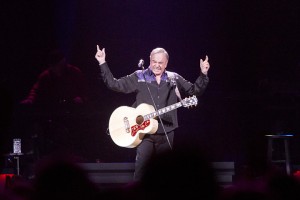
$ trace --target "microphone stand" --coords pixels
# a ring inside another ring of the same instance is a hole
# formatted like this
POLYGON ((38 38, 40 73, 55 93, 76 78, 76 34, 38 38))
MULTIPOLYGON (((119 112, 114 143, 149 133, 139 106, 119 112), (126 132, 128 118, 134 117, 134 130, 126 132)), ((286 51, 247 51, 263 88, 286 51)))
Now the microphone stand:
MULTIPOLYGON (((142 68, 143 74, 142 72, 145 82, 146 86, 150 95, 154 107, 156 112, 159 110, 157 108, 155 102, 152 95, 148 84, 144 73, 144 62, 141 60, 139 64, 137 65, 142 68)), ((158 116, 159 120, 161 124, 165 135, 171 150, 172 150, 172 146, 170 142, 166 131, 164 125, 160 116, 159 114, 158 116)))

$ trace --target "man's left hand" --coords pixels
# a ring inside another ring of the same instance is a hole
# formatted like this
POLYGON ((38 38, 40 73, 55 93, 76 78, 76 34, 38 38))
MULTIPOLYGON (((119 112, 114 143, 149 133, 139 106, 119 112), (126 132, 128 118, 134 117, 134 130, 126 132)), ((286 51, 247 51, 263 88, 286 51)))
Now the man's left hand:
POLYGON ((200 68, 202 73, 206 75, 207 75, 208 71, 210 67, 210 65, 208 61, 208 57, 206 54, 206 57, 204 61, 201 59, 200 60, 200 68))

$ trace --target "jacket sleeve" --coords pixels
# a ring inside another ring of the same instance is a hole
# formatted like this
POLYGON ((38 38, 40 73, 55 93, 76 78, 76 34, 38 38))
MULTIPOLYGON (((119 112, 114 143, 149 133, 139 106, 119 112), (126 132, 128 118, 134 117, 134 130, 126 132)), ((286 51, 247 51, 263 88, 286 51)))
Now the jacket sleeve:
POLYGON ((196 80, 194 84, 185 79, 181 76, 177 74, 177 78, 176 79, 177 85, 180 91, 185 93, 187 95, 194 95, 199 96, 203 94, 206 89, 209 82, 209 80, 208 76, 201 73, 199 77, 196 80))
POLYGON ((110 89, 118 92, 127 93, 131 93, 136 91, 137 87, 137 77, 135 72, 129 75, 122 77, 118 79, 114 78, 114 77, 109 68, 107 63, 106 62, 101 65, 100 66, 100 74, 99 78, 102 79, 106 86, 110 89))

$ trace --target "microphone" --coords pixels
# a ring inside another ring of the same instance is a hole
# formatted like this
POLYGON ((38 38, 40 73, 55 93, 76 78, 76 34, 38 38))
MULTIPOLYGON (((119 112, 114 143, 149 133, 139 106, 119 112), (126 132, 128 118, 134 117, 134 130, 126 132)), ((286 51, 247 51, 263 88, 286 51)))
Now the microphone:
POLYGON ((144 60, 142 59, 140 59, 138 65, 139 68, 143 68, 144 62, 144 60))

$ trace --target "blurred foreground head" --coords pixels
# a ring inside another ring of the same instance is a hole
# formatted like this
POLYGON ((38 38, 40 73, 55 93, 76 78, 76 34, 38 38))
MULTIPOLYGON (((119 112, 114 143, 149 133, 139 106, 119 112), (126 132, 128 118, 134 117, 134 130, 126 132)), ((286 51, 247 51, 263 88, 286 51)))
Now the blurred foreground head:
POLYGON ((218 196, 219 188, 213 168, 205 155, 196 147, 190 147, 188 148, 179 148, 153 158, 150 162, 144 175, 141 181, 142 188, 148 193, 150 199, 152 198, 179 197, 211 200, 209 199, 214 199, 218 196))
POLYGON ((36 199, 52 200, 55 199, 94 199, 98 198, 98 191, 97 187, 94 183, 90 181, 85 171, 76 164, 71 158, 66 157, 59 157, 49 156, 38 163, 36 171, 36 176, 34 182, 34 187, 36 191, 36 199))

